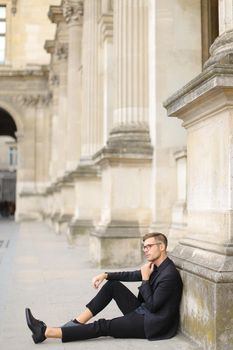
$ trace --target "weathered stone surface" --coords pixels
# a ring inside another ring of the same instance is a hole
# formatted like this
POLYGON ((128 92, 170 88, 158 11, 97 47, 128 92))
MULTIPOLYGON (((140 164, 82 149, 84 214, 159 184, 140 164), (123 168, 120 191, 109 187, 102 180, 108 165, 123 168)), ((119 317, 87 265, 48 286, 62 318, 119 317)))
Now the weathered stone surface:
POLYGON ((231 143, 232 133, 233 79, 232 65, 221 65, 217 64, 210 67, 164 103, 170 116, 175 116, 183 120, 183 124, 187 130, 188 178, 188 196, 187 200, 188 224, 188 232, 186 236, 172 252, 172 256, 181 270, 185 288, 182 305, 182 318, 181 327, 184 332, 201 343, 205 349, 229 350, 233 345, 233 339, 230 325, 233 323, 233 315, 232 310, 226 314, 227 306, 232 304, 233 280, 233 275, 232 198, 232 147, 231 143))
POLYGON ((125 224, 118 222, 113 222, 108 225, 104 227, 99 227, 91 234, 90 239, 90 254, 91 260, 94 264, 104 268, 108 267, 111 268, 119 266, 120 267, 126 267, 135 266, 135 264, 140 264, 142 259, 141 242, 139 227, 133 223, 127 222, 125 224))

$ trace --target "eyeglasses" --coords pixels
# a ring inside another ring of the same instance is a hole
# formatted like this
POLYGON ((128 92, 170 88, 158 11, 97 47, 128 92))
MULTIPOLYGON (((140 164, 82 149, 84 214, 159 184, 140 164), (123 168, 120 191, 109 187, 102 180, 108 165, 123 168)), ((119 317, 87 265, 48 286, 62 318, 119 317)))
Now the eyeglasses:
POLYGON ((156 245, 160 245, 162 243, 159 242, 157 243, 151 244, 143 245, 142 249, 145 251, 146 251, 150 250, 152 246, 156 245))

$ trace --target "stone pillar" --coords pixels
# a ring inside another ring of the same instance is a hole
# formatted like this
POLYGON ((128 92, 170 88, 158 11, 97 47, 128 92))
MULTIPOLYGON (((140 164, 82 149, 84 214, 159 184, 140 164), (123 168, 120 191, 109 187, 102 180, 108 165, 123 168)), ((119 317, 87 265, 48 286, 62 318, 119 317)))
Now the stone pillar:
POLYGON ((98 93, 99 95, 98 86, 98 18, 100 11, 100 1, 85 0, 84 5, 84 14, 83 37, 83 76, 82 80, 83 92, 83 107, 81 129, 82 127, 82 135, 81 156, 83 160, 90 159, 95 152, 103 145, 102 132, 102 116, 99 115, 98 110, 98 93))
POLYGON ((68 46, 69 50, 68 61, 68 70, 67 93, 68 97, 67 104, 67 133, 68 137, 67 142, 67 157, 66 168, 68 171, 73 170, 77 167, 80 157, 81 149, 81 116, 82 112, 81 93, 81 64, 82 66, 81 57, 82 32, 83 14, 83 1, 75 0, 65 0, 63 7, 63 13, 68 25, 68 46))
POLYGON ((45 192, 48 180, 50 155, 50 144, 49 140, 50 136, 50 120, 49 111, 51 100, 51 94, 49 93, 45 96, 41 96, 38 100, 36 112, 36 133, 35 138, 36 146, 35 144, 36 164, 36 172, 35 176, 36 186, 37 192, 44 194, 45 192))
POLYGON ((114 128, 111 133, 111 141, 115 144, 115 139, 128 139, 128 137, 123 135, 127 130, 129 134, 133 132, 135 138, 136 134, 140 139, 143 132, 147 138, 148 132, 148 65, 146 52, 148 52, 148 31, 147 27, 148 9, 148 0, 127 0, 125 1, 116 1, 114 4, 114 25, 115 45, 116 69, 115 73, 116 79, 116 106, 114 112, 114 128), (123 134, 120 130, 124 129, 123 134))
POLYGON ((28 220, 39 220, 42 218, 38 212, 38 207, 35 202, 36 190, 36 141, 36 129, 35 125, 36 117, 36 100, 32 94, 28 96, 23 96, 19 102, 19 108, 22 108, 24 113, 24 120, 26 127, 24 131, 23 135, 18 135, 18 151, 19 155, 18 160, 17 183, 17 205, 15 217, 17 221, 28 220))
POLYGON ((67 194, 73 193, 71 185, 66 173, 67 158, 71 153, 69 147, 70 143, 68 131, 70 119, 67 116, 67 89, 67 75, 68 69, 67 65, 68 53, 68 38, 67 23, 66 23, 62 6, 50 6, 49 17, 53 23, 57 23, 56 39, 54 43, 53 55, 51 62, 51 82, 53 86, 53 103, 54 105, 52 121, 52 173, 52 182, 48 192, 52 197, 54 201, 51 212, 51 219, 57 232, 61 232, 65 230, 72 215, 70 212, 70 208, 73 204, 72 195, 70 197, 70 203, 67 202, 67 194))
POLYGON ((169 235, 168 239, 169 243, 168 250, 171 251, 178 244, 179 240, 185 236, 187 232, 187 180, 186 182, 187 174, 187 154, 186 149, 182 149, 175 152, 174 156, 176 163, 176 168, 177 172, 176 175, 176 179, 177 199, 172 209, 172 219, 171 226, 169 230, 169 235))
POLYGON ((64 175, 66 167, 67 145, 68 140, 69 136, 67 134, 67 75, 67 66, 68 48, 68 44, 64 42, 60 42, 57 47, 56 52, 59 62, 59 80, 58 103, 58 118, 59 122, 57 132, 57 148, 56 152, 58 153, 58 172, 57 176, 60 177, 64 175))
POLYGON ((66 151, 67 147, 66 143, 67 129, 66 122, 67 92, 67 58, 68 54, 67 33, 67 27, 61 6, 50 6, 48 16, 50 18, 51 22, 57 24, 57 29, 56 40, 47 42, 45 48, 48 52, 52 54, 51 60, 50 83, 52 86, 53 97, 52 120, 52 128, 51 137, 52 141, 51 150, 51 164, 50 169, 51 179, 53 183, 57 180, 58 176, 62 176, 65 171, 66 151))
POLYGON ((143 231, 150 223, 149 195, 151 167, 152 148, 150 142, 148 122, 148 68, 147 63, 148 41, 147 19, 148 13, 148 2, 144 0, 114 1, 114 31, 115 69, 116 89, 115 93, 116 97, 113 120, 113 126, 106 146, 95 155, 94 159, 96 164, 100 166, 102 177, 102 202, 101 217, 91 237, 91 255, 95 262, 103 266, 135 265, 141 261, 140 237, 143 231))
POLYGON ((81 159, 76 169, 71 174, 73 180, 75 185, 75 213, 70 224, 70 233, 72 237, 84 233, 89 233, 93 228, 93 222, 98 214, 99 210, 100 202, 99 194, 100 190, 100 178, 97 167, 93 165, 92 157, 95 152, 100 148, 103 143, 102 130, 102 116, 99 112, 99 94, 100 96, 98 64, 99 63, 98 18, 100 14, 100 0, 85 0, 84 4, 83 23, 82 58, 82 104, 81 127, 81 159))
POLYGON ((219 0, 219 35, 211 46, 210 49, 210 58, 206 62, 204 66, 205 69, 214 64, 219 63, 228 64, 226 63, 233 64, 233 0, 219 0))
MULTIPOLYGON (((50 119, 49 126, 49 182, 51 183, 55 181, 57 172, 56 168, 58 161, 56 158, 58 155, 56 151, 56 135, 58 127, 58 97, 59 85, 58 66, 58 62, 57 57, 55 53, 55 40, 46 40, 44 48, 51 56, 49 76, 49 80, 48 82, 49 88, 52 98, 50 105, 49 118, 50 119)), ((52 191, 48 190, 48 195, 52 193, 52 191)))
MULTIPOLYGON (((183 125, 187 130, 187 163, 188 175, 187 180, 188 188, 187 201, 188 223, 188 234, 177 246, 172 253, 172 256, 181 270, 184 284, 184 290, 181 313, 181 330, 200 343, 204 349, 215 350, 227 350, 233 348, 233 334, 232 330, 233 318, 232 298, 233 292, 233 232, 232 228, 233 216, 233 188, 232 184, 233 172, 232 163, 233 105, 233 67, 232 63, 233 43, 233 32, 231 28, 220 35, 211 46, 211 56, 205 65, 203 72, 165 102, 169 116, 177 117, 183 120, 183 125)), ((220 24, 226 23, 224 29, 229 29, 229 22, 228 14, 232 15, 232 3, 226 18, 221 12, 223 5, 223 0, 220 4, 220 24)), ((232 1, 224 1, 225 6, 229 5, 232 1)))
POLYGON ((233 0, 219 0, 219 35, 220 35, 227 31, 232 30, 233 26, 233 0))
POLYGON ((101 100, 100 107, 101 105, 100 111, 103 115, 103 143, 106 144, 110 130, 112 129, 112 125, 114 102, 114 67, 113 44, 113 11, 110 0, 105 0, 107 1, 102 1, 102 12, 98 22, 100 35, 101 61, 101 72, 102 70, 101 79, 102 77, 101 84, 102 82, 101 89, 99 89, 103 92, 99 96, 101 100))
POLYGON ((44 147, 46 147, 46 143, 42 142, 43 135, 46 135, 47 131, 43 126, 45 115, 50 98, 47 92, 39 93, 26 94, 19 96, 17 102, 19 108, 23 110, 24 115, 25 127, 23 136, 19 134, 17 136, 19 157, 18 161, 17 182, 17 200, 16 219, 17 221, 26 220, 41 220, 43 216, 43 197, 45 192, 46 176, 45 177, 47 158, 42 156, 44 147), (43 129, 44 133, 42 136, 42 130, 43 129))

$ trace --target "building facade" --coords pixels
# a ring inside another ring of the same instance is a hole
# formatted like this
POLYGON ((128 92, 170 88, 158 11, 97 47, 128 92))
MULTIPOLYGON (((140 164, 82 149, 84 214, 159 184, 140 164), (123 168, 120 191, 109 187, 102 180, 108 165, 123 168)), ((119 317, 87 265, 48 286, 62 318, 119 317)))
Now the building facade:
POLYGON ((182 305, 181 329, 207 349, 230 350, 233 343, 232 329, 233 315, 231 297, 233 293, 232 212, 232 91, 233 81, 232 60, 233 0, 60 0, 56 1, 0 0, 0 134, 16 137, 18 153, 17 171, 16 220, 44 220, 58 232, 78 240, 81 234, 89 234, 91 261, 103 267, 134 266, 141 263, 141 236, 148 231, 161 231, 168 235, 171 254, 181 271, 185 287, 182 305))

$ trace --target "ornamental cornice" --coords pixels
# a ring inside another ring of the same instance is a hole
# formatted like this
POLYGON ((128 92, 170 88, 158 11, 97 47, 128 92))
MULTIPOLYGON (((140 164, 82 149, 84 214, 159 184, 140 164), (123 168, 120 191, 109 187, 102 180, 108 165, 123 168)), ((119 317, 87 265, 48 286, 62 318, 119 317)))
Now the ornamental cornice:
POLYGON ((47 53, 52 54, 54 54, 55 50, 55 40, 46 40, 44 45, 44 49, 45 49, 47 53))
POLYGON ((11 78, 22 77, 42 77, 47 75, 49 70, 48 71, 48 66, 41 66, 41 69, 34 69, 36 70, 29 69, 19 70, 5 69, 0 69, 0 77, 7 77, 11 78))
POLYGON ((58 43, 57 47, 56 48, 55 53, 58 59, 58 60, 67 59, 68 55, 68 43, 58 43))
POLYGON ((42 105, 40 106, 45 106, 49 105, 49 104, 52 99, 52 95, 50 91, 49 93, 45 94, 35 94, 31 95, 27 94, 23 95, 24 94, 15 96, 15 99, 18 104, 22 106, 26 106, 28 107, 42 105))
POLYGON ((64 19, 62 7, 61 6, 51 5, 49 8, 48 16, 52 23, 60 24, 58 23, 63 22, 64 22, 65 19, 64 19))
POLYGON ((64 0, 63 3, 63 15, 67 23, 71 23, 73 24, 75 23, 79 25, 82 25, 83 21, 83 0, 76 1, 68 0, 64 0))

